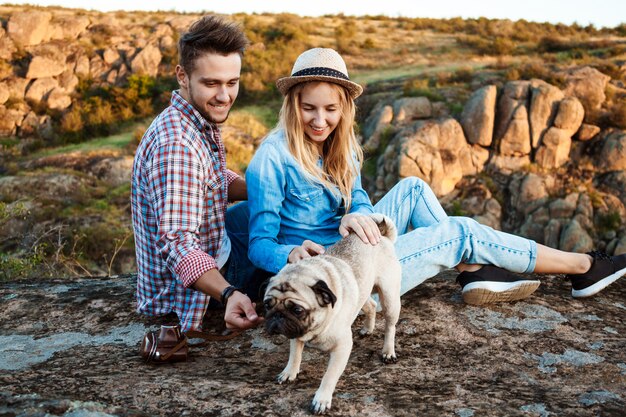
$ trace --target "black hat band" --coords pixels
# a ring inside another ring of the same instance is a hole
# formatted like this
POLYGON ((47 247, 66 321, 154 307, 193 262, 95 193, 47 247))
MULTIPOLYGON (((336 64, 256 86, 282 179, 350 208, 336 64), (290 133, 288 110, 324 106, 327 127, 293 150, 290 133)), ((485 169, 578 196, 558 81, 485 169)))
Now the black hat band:
POLYGON ((310 68, 303 69, 291 75, 294 77, 303 76, 326 76, 343 79, 349 81, 349 79, 346 75, 339 71, 330 68, 324 67, 314 67, 310 68))

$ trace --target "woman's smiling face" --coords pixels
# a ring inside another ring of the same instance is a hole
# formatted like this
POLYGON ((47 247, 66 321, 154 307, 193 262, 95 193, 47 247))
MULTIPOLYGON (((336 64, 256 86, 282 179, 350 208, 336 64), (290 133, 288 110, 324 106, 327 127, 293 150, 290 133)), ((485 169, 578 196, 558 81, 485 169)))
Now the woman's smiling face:
POLYGON ((331 84, 324 82, 310 82, 305 85, 300 93, 300 98, 299 107, 305 135, 319 147, 320 151, 324 143, 337 126, 341 118, 341 110, 340 97, 338 92, 331 84))

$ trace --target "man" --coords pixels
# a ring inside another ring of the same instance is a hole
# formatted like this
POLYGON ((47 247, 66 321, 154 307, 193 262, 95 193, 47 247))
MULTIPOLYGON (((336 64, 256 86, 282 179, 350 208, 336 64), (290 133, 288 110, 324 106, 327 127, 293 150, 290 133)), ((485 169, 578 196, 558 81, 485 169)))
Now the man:
POLYGON ((225 323, 228 328, 242 330, 256 326, 262 319, 258 317, 250 298, 239 288, 250 282, 250 277, 257 272, 247 258, 247 203, 240 203, 227 210, 228 201, 247 200, 245 180, 226 168, 224 147, 217 124, 225 122, 238 93, 243 51, 249 42, 238 25, 213 16, 206 16, 194 23, 179 41, 179 63, 175 70, 180 89, 173 92, 170 104, 150 125, 137 149, 133 166, 131 202, 138 270, 137 309, 140 313, 155 316, 176 313, 183 332, 200 329, 211 296, 225 305, 225 323))

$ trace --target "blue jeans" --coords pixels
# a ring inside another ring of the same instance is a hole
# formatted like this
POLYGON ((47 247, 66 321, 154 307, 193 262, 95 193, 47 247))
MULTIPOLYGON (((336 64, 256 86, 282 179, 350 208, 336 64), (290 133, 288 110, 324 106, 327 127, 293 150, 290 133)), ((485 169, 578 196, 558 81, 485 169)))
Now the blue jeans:
POLYGON ((231 250, 224 274, 225 279, 231 284, 239 288, 244 292, 253 300, 259 299, 259 291, 262 283, 272 275, 265 271, 254 266, 248 257, 249 235, 248 231, 249 227, 249 211, 247 202, 241 202, 232 206, 227 209, 225 225, 227 233, 231 241, 231 250))
POLYGON ((420 179, 412 177, 404 179, 394 186, 374 207, 374 211, 389 216, 395 223, 398 230, 398 237, 395 246, 396 252, 402 266, 402 276, 401 295, 445 269, 452 268, 460 263, 475 264, 491 264, 513 272, 530 273, 535 269, 537 247, 534 241, 496 230, 465 217, 448 217, 428 185, 420 179))

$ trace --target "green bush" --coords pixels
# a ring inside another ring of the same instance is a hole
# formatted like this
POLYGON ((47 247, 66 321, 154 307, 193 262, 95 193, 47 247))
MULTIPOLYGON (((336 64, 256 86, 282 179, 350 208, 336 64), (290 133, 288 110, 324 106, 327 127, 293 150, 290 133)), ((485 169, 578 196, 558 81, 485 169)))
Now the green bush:
POLYGON ((252 16, 246 16, 242 23, 252 45, 246 52, 243 62, 239 100, 245 103, 250 103, 268 99, 276 93, 275 82, 278 78, 289 74, 293 63, 299 54, 312 45, 308 44, 308 33, 312 32, 312 26, 302 23, 302 19, 297 16, 288 14, 273 15, 273 21, 269 22, 257 19, 252 16))
POLYGON ((509 55, 514 53, 516 49, 516 44, 509 38, 501 36, 496 36, 492 38, 475 35, 463 35, 458 38, 460 44, 471 48, 477 53, 481 55, 497 56, 502 55, 509 55))
POLYGON ((121 86, 102 85, 98 86, 90 79, 80 80, 77 90, 79 96, 74 102, 69 111, 62 115, 57 123, 57 132, 60 143, 71 143, 118 132, 125 123, 141 119, 154 115, 155 109, 165 107, 169 98, 169 92, 176 88, 172 78, 155 78, 144 75, 130 75, 125 84, 121 86))
POLYGON ((425 97, 432 101, 443 101, 444 97, 438 92, 428 87, 423 87, 423 80, 414 80, 412 81, 406 82, 403 88, 403 95, 409 97, 425 97))

